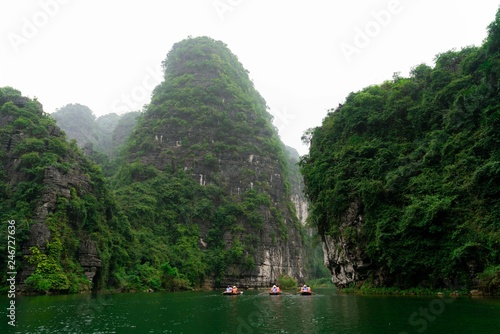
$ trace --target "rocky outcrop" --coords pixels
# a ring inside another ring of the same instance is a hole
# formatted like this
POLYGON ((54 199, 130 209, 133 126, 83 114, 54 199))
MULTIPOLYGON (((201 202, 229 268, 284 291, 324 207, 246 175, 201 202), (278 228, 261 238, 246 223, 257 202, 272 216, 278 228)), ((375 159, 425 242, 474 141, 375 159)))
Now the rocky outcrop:
MULTIPOLYGON (((27 260, 31 255, 30 247, 37 247, 43 253, 45 253, 47 243, 51 242, 52 234, 47 225, 41 222, 35 224, 30 227, 28 239, 26 243, 22 247, 22 251, 23 255, 27 260)), ((19 276, 19 284, 18 289, 22 291, 26 288, 24 283, 29 276, 35 272, 36 266, 26 261, 24 264, 19 276)))
POLYGON ((367 259, 362 248, 363 244, 358 242, 358 238, 361 233, 362 226, 364 221, 361 209, 360 202, 353 202, 342 217, 337 231, 334 235, 324 234, 322 235, 325 264, 330 270, 332 274, 332 282, 339 288, 343 288, 347 287, 352 283, 357 283, 366 279, 367 270, 371 263, 367 259))
POLYGON ((36 206, 35 209, 34 219, 39 222, 42 222, 46 219, 47 215, 54 213, 56 211, 58 198, 62 197, 68 199, 72 198, 70 188, 78 189, 80 193, 86 194, 92 191, 91 187, 89 177, 80 171, 75 169, 67 171, 62 171, 52 166, 48 166, 44 172, 42 197, 36 206))
POLYGON ((88 239, 82 242, 79 248, 78 255, 78 259, 80 263, 84 269, 85 276, 90 280, 88 281, 93 281, 96 274, 98 270, 102 265, 102 261, 99 257, 96 242, 92 240, 88 239))
MULTIPOLYGON (((90 164, 80 153, 72 149, 66 141, 65 135, 43 111, 39 102, 15 95, 21 94, 13 89, 0 89, 0 98, 0 122, 2 130, 0 134, 0 160, 1 190, 0 195, 1 205, 0 212, 16 220, 20 229, 28 227, 26 241, 21 244, 23 256, 18 285, 21 290, 25 287, 24 281, 35 272, 36 266, 29 259, 33 247, 38 248, 41 253, 45 253, 49 244, 57 238, 57 244, 62 246, 61 253, 69 258, 63 258, 56 255, 49 260, 55 265, 76 260, 91 281, 101 266, 101 261, 98 254, 96 243, 89 238, 90 232, 73 220, 72 214, 84 217, 91 204, 80 198, 85 196, 98 197, 96 183, 100 182, 93 177, 94 173, 90 164), (87 240, 81 243, 80 250, 72 249, 79 240, 87 240), (72 201, 78 201, 78 209, 72 201)), ((63 268, 67 274, 75 267, 71 268, 63 268)), ((100 219, 97 214, 93 219, 100 219)))

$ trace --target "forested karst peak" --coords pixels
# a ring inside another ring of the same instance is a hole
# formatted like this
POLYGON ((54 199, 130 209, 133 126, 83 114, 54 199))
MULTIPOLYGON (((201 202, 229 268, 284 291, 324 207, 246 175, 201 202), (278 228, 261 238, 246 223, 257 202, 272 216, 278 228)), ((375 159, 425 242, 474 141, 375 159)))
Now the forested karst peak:
POLYGON ((443 287, 448 282, 458 281, 466 288, 498 289, 500 271, 500 196, 500 136, 500 86, 499 11, 494 22, 488 28, 489 34, 482 46, 444 52, 436 55, 434 67, 423 64, 416 66, 408 78, 400 77, 349 94, 344 104, 326 116, 321 126, 309 131, 312 135, 309 154, 301 160, 307 195, 311 202, 310 218, 323 236, 334 281, 340 287, 346 287, 361 281, 367 286, 428 287, 443 287))
MULTIPOLYGON (((19 289, 31 292, 76 292, 100 288, 106 285, 117 254, 108 253, 111 243, 121 249, 120 243, 126 229, 126 220, 118 219, 117 209, 107 189, 99 168, 85 157, 74 142, 68 142, 63 131, 58 128, 54 119, 44 112, 39 101, 22 96, 20 92, 9 87, 0 88, 0 226, 7 231, 8 221, 15 221, 18 258, 15 269, 19 272, 19 289), (120 220, 119 233, 115 228, 120 220)), ((6 271, 7 244, 2 242, 1 268, 4 276, 6 271)))
POLYGON ((248 286, 264 286, 281 275, 288 275, 302 280, 308 270, 302 261, 304 250, 303 230, 292 202, 289 180, 289 163, 284 146, 274 129, 264 100, 255 88, 243 66, 225 44, 207 37, 187 38, 173 45, 164 62, 165 80, 155 88, 151 101, 130 138, 123 156, 130 166, 123 166, 114 178, 118 199, 126 208, 134 228, 161 229, 153 237, 168 250, 144 255, 144 261, 165 263, 188 275, 190 284, 200 284, 205 280, 217 284, 234 280, 248 286), (183 248, 184 262, 173 249, 183 248))

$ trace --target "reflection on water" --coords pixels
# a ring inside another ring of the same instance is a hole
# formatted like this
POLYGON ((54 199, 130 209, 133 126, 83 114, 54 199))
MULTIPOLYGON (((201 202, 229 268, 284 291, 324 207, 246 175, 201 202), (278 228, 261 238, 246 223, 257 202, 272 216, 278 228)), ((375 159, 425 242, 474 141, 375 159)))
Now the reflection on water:
MULTIPOLYGON (((317 289, 315 295, 303 296, 293 293, 286 293, 280 296, 271 296, 266 292, 250 290, 239 296, 222 296, 219 291, 199 292, 115 294, 17 297, 16 319, 18 326, 14 329, 7 324, 6 307, 0 308, 0 333, 173 333, 302 333, 306 334, 331 333, 361 334, 366 333, 416 333, 421 330, 425 321, 425 333, 496 333, 500 327, 500 300, 461 298, 446 304, 432 297, 400 297, 337 295, 333 289, 317 289), (421 314, 424 310, 435 312, 421 314)), ((1 297, 0 302, 6 305, 8 299, 1 297)))

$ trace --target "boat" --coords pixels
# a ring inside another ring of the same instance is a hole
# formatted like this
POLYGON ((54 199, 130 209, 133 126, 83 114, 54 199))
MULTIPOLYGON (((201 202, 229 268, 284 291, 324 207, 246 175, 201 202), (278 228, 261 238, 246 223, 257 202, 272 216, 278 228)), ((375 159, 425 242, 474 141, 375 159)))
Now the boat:
POLYGON ((300 289, 300 294, 303 295, 311 295, 312 293, 311 288, 309 286, 305 285, 300 289))
POLYGON ((239 295, 243 294, 243 291, 239 291, 235 293, 231 292, 230 292, 225 291, 221 293, 224 295, 239 295))
POLYGON ((239 291, 237 287, 235 286, 229 286, 221 293, 224 295, 238 295, 243 294, 243 291, 239 291))
POLYGON ((277 291, 273 292, 271 291, 270 290, 269 295, 280 295, 283 293, 281 291, 277 291))

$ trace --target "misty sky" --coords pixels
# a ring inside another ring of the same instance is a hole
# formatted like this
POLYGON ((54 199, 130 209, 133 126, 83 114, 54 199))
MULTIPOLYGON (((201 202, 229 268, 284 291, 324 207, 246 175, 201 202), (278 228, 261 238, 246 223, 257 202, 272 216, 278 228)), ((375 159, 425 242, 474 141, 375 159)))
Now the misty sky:
POLYGON ((432 65, 435 54, 471 45, 480 45, 486 36, 486 28, 494 19, 500 0, 451 1, 409 0, 311 0, 307 1, 279 0, 107 0, 1 0, 0 5, 0 86, 12 86, 30 97, 37 97, 48 114, 69 103, 78 103, 88 106, 98 116, 113 112, 139 110, 149 102, 151 90, 163 79, 159 67, 174 43, 191 36, 208 36, 226 43, 247 70, 257 89, 266 100, 283 141, 303 154, 308 153, 300 138, 306 129, 320 125, 328 110, 343 102, 348 93, 391 79, 395 71, 406 77, 411 68, 421 63, 432 65))

